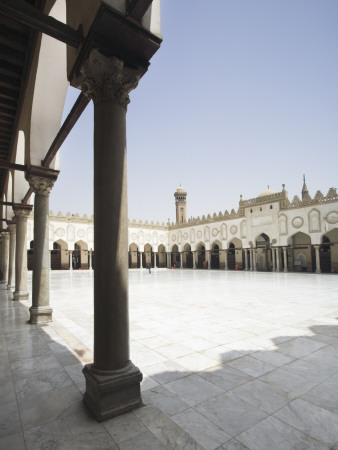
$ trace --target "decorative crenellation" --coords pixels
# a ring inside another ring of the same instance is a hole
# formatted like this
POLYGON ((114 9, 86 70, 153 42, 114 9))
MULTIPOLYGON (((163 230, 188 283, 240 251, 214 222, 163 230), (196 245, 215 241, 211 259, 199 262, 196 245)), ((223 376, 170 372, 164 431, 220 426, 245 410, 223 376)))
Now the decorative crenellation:
POLYGON ((141 77, 144 73, 146 69, 136 69, 125 66, 123 61, 116 57, 107 57, 103 55, 97 50, 92 50, 88 58, 80 70, 81 74, 78 83, 82 91, 88 98, 93 99, 94 103, 99 103, 108 100, 115 100, 121 106, 126 109, 130 101, 129 94, 132 90, 136 88, 141 77))
POLYGON ((338 201, 338 197, 337 190, 336 188, 330 188, 326 196, 322 196, 324 195, 318 190, 316 193, 315 197, 312 199, 310 196, 306 197, 306 200, 300 200, 300 199, 296 194, 294 197, 291 203, 290 203, 284 208, 282 209, 293 209, 302 207, 306 207, 316 205, 338 201))
POLYGON ((28 181, 30 186, 33 190, 35 194, 39 194, 41 195, 48 196, 53 187, 56 180, 56 179, 52 178, 39 176, 35 175, 29 175, 28 177, 28 181))

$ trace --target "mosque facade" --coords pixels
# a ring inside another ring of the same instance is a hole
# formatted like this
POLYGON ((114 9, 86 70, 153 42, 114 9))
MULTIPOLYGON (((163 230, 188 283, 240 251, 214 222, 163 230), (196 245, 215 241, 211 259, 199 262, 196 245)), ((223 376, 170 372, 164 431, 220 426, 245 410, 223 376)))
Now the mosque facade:
MULTIPOLYGON (((280 193, 269 188, 256 197, 246 200, 241 195, 237 210, 194 218, 187 219, 187 193, 180 185, 175 192, 176 223, 161 223, 129 221, 128 228, 128 264, 130 269, 157 268, 268 271, 331 273, 338 273, 338 196, 335 188, 330 188, 325 197, 320 190, 311 198, 304 179, 301 198, 296 195, 290 202, 284 184, 280 193)), ((49 240, 51 270, 89 270, 95 268, 94 227, 94 217, 83 216, 50 212, 49 240)), ((33 267, 34 250, 33 237, 33 215, 28 218, 27 231, 28 269, 33 267)))

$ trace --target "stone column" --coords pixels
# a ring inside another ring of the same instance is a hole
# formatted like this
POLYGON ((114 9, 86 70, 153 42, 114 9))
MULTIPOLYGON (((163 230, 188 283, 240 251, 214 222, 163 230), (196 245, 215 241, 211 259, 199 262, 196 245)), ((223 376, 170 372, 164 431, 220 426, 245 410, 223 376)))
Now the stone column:
POLYGON ((9 243, 9 257, 8 276, 8 280, 7 289, 10 290, 15 289, 15 255, 16 233, 16 227, 15 223, 13 223, 8 225, 10 238, 9 243))
POLYGON ((28 181, 35 194, 34 205, 34 254, 33 267, 32 290, 32 305, 30 309, 30 324, 49 322, 52 321, 52 309, 49 304, 49 283, 50 263, 49 240, 49 197, 50 193, 59 172, 50 170, 44 174, 47 175, 42 177, 43 169, 31 166, 27 174, 28 181))
POLYGON ((252 268, 252 250, 253 249, 249 248, 249 259, 250 271, 254 270, 252 268))
POLYGON ((72 262, 73 254, 73 250, 69 250, 69 270, 72 271, 73 269, 73 260, 72 262))
POLYGON ((154 269, 158 268, 157 267, 156 260, 156 256, 157 252, 153 252, 154 264, 154 269))
POLYGON ((142 258, 143 252, 140 251, 139 253, 140 263, 140 269, 141 271, 143 267, 142 264, 142 258))
POLYGON ((225 254, 225 270, 228 270, 228 249, 226 249, 224 250, 225 254))
POLYGON ((193 258, 193 268, 195 271, 196 267, 196 251, 194 251, 192 252, 193 258))
POLYGON ((319 251, 320 247, 319 245, 314 245, 315 250, 316 266, 316 272, 314 273, 321 273, 320 264, 320 255, 319 251))
POLYGON ((52 250, 49 250, 49 265, 51 271, 52 269, 52 250))
POLYGON ((245 247, 244 251, 245 259, 245 271, 249 270, 248 269, 248 259, 247 250, 245 247))
POLYGON ((276 271, 279 272, 280 270, 280 253, 279 249, 280 251, 279 247, 276 247, 276 266, 277 264, 276 271))
POLYGON ((15 289, 14 293, 13 300, 29 300, 29 294, 27 288, 27 217, 33 207, 27 206, 22 205, 22 207, 14 207, 15 218, 16 224, 16 240, 15 263, 15 289))
POLYGON ((257 271, 256 260, 256 249, 252 249, 252 253, 253 265, 253 270, 256 271, 257 271))
POLYGON ((92 249, 90 249, 89 252, 89 270, 92 270, 92 249))
POLYGON ((126 113, 129 100, 128 93, 137 86, 141 73, 124 66, 123 62, 115 57, 107 58, 94 49, 81 69, 82 77, 79 81, 83 92, 94 100, 94 236, 95 258, 94 283, 94 363, 85 365, 83 372, 86 379, 86 390, 83 400, 99 422, 127 412, 142 405, 140 390, 141 372, 130 360, 129 343, 128 272, 128 219, 127 196, 126 113))
POLYGON ((287 252, 287 248, 285 247, 283 247, 284 264, 284 272, 288 272, 288 265, 287 252))
POLYGON ((170 268, 170 253, 168 252, 166 252, 166 256, 167 268, 170 268))
POLYGON ((272 255, 272 271, 275 271, 275 248, 273 247, 271 247, 272 255))
POLYGON ((209 250, 205 250, 205 254, 207 263, 208 269, 211 270, 211 251, 209 250))
POLYGON ((1 283, 7 285, 8 281, 9 258, 9 234, 6 230, 1 233, 2 237, 2 241, 3 243, 2 247, 3 251, 2 256, 2 260, 3 278, 1 283))

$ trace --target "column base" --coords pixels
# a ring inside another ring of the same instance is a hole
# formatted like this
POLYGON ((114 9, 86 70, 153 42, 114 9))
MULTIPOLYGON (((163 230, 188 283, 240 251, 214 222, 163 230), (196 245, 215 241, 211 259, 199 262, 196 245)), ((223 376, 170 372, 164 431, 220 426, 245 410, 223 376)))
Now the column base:
POLYGON ((15 285, 9 285, 8 283, 7 288, 7 290, 11 290, 15 289, 15 285))
POLYGON ((289 270, 285 268, 284 271, 284 273, 287 273, 288 271, 289 270))
POLYGON ((33 306, 29 309, 30 313, 30 318, 29 323, 34 324, 51 322, 52 320, 52 315, 53 309, 49 306, 43 306, 33 307, 33 306))
POLYGON ((29 292, 27 291, 14 291, 13 296, 13 300, 17 301, 18 300, 28 300, 29 298, 29 292))
POLYGON ((129 360, 128 365, 121 369, 110 371, 101 371, 94 368, 93 364, 88 364, 82 369, 86 380, 86 391, 83 398, 84 402, 95 418, 99 422, 107 420, 111 418, 128 412, 143 405, 140 390, 140 386, 143 376, 139 369, 129 360))
POLYGON ((316 269, 316 272, 314 273, 320 274, 321 272, 321 270, 320 269, 316 269))

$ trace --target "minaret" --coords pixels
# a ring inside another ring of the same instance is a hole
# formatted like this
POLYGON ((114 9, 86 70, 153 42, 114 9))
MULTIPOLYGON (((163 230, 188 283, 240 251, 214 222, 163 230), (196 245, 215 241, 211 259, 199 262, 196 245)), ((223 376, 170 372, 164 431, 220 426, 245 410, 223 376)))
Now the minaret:
POLYGON ((187 192, 185 192, 184 188, 180 185, 177 189, 174 195, 175 196, 176 212, 176 223, 179 224, 186 223, 186 200, 187 192))
POLYGON ((311 198, 309 194, 305 179, 305 173, 303 176, 303 180, 302 197, 302 201, 307 201, 311 200, 311 198))

